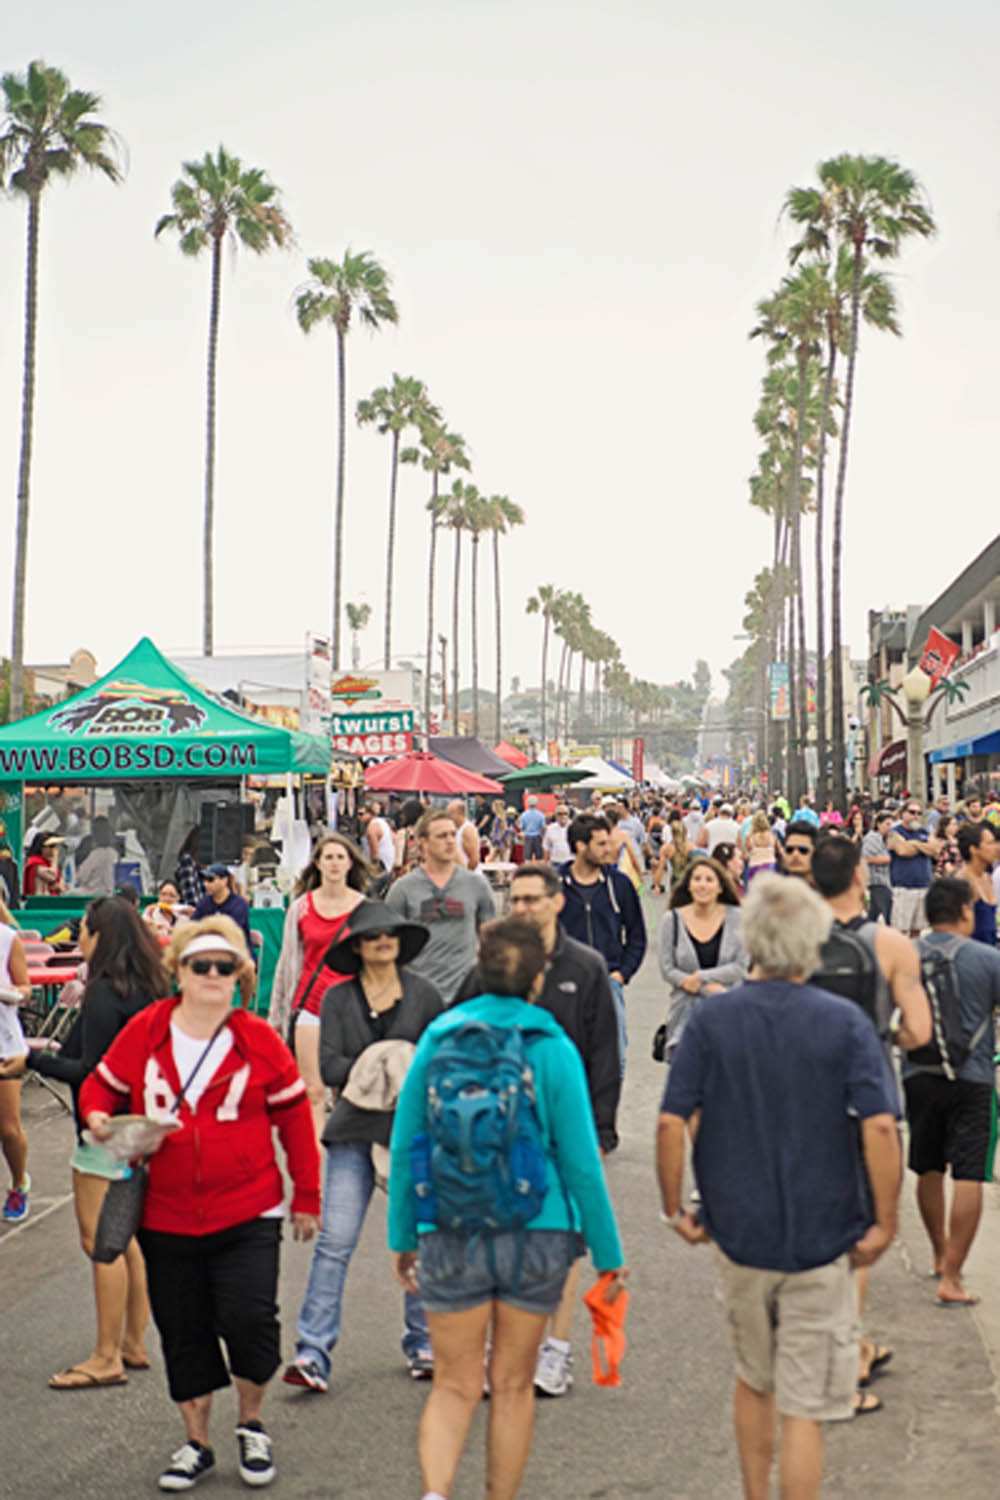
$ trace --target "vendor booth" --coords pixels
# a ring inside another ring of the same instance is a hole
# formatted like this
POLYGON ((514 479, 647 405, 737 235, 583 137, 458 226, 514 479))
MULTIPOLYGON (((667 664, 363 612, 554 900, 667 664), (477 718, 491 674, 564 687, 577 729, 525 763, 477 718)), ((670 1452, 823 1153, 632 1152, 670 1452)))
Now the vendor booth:
MULTIPOLYGON (((59 840, 66 895, 33 897, 19 915, 22 925, 42 930, 81 913, 91 897, 73 893, 78 851, 84 847, 96 817, 108 820, 119 856, 115 869, 116 884, 131 883, 145 896, 152 895, 161 879, 173 878, 181 845, 198 829, 200 861, 219 859, 230 865, 249 864, 248 853, 255 850, 247 884, 256 885, 257 872, 288 863, 294 838, 296 859, 310 848, 305 779, 312 778, 324 809, 329 805, 331 753, 326 737, 305 735, 252 718, 200 689, 146 637, 110 672, 72 698, 0 729, 0 794, 7 841, 19 862, 31 835, 37 831, 59 840)), ((279 946, 284 903, 275 885, 273 908, 252 911, 252 926, 262 933, 261 994, 266 998, 279 946)))

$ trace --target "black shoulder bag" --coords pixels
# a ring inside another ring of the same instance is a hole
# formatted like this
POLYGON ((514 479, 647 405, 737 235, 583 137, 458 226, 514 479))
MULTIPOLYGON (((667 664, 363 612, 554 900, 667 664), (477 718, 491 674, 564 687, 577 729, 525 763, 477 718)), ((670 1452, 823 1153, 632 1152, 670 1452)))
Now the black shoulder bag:
MULTIPOLYGON (((91 1258, 95 1263, 110 1264, 123 1255, 140 1227, 148 1179, 147 1158, 133 1164, 128 1176, 111 1182, 104 1199, 96 1228, 91 1258)), ((170 1111, 172 1115, 178 1112, 186 1094, 205 1060, 212 1046, 229 1019, 228 1013, 216 1028, 179 1092, 170 1111)))

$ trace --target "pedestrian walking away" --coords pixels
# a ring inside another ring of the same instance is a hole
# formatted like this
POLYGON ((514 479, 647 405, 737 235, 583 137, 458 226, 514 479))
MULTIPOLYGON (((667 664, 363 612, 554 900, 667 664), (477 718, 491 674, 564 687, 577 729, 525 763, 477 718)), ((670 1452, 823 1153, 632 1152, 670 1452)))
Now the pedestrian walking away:
MULTIPOLYGON (((566 935, 558 921, 565 899, 558 873, 543 864, 521 866, 512 877, 510 912, 539 931, 546 953, 545 983, 536 1004, 554 1015, 578 1049, 583 1061, 599 1147, 604 1157, 618 1146, 616 1119, 621 1087, 616 1008, 604 962, 594 950, 566 935)), ((571 1338, 572 1319, 578 1297, 581 1261, 577 1260, 567 1276, 562 1296, 539 1352, 535 1378, 536 1391, 554 1398, 566 1394, 573 1384, 571 1338)), ((469 974, 460 991, 461 1000, 482 995, 485 986, 477 967, 469 974)))
MULTIPOLYGON (((128 1175, 127 1166, 115 1160, 105 1148, 84 1138, 80 1099, 81 1086, 130 1019, 171 992, 159 944, 131 905, 118 897, 103 897, 91 902, 81 922, 78 942, 87 966, 87 981, 75 1020, 59 1051, 30 1052, 27 1064, 42 1075, 68 1083, 72 1089, 77 1136, 70 1162, 74 1205, 81 1247, 88 1258, 92 1253, 98 1220, 110 1183, 128 1175)), ((144 1339, 149 1318, 145 1265, 138 1244, 133 1240, 124 1255, 110 1264, 92 1263, 97 1330, 93 1353, 52 1376, 48 1384, 53 1390, 68 1391, 125 1384, 128 1371, 149 1368, 144 1339)))
POLYGON ((584 1070, 578 1051, 555 1018, 535 1003, 543 990, 547 954, 538 929, 513 917, 487 925, 481 934, 478 966, 485 993, 434 1021, 421 1040, 400 1097, 393 1133, 389 1201, 389 1242, 403 1286, 421 1292, 428 1315, 435 1362, 433 1387, 421 1420, 419 1447, 425 1500, 449 1496, 473 1416, 481 1400, 488 1336, 489 1417, 486 1488, 492 1500, 515 1500, 532 1440, 535 1377, 539 1346, 583 1237, 599 1270, 624 1278, 623 1254, 604 1179, 584 1070), (486 1127, 469 1163, 463 1141, 464 1097, 474 1086, 486 1127), (517 1187, 510 1191, 512 1131, 499 1125, 512 1117, 519 1160, 517 1187))
POLYGON ((524 862, 539 860, 543 854, 543 837, 545 829, 545 818, 538 806, 538 797, 532 794, 527 797, 527 806, 518 819, 518 826, 524 842, 524 862))
POLYGON ((189 1490, 216 1467, 209 1436, 213 1392, 235 1381, 238 1398, 237 1452, 240 1477, 251 1486, 267 1485, 276 1476, 272 1445, 261 1419, 267 1385, 280 1363, 277 1293, 284 1187, 272 1136, 277 1129, 292 1182, 291 1214, 295 1238, 310 1239, 319 1225, 319 1153, 305 1085, 284 1042, 264 1020, 232 1005, 236 985, 248 1004, 256 974, 239 928, 224 916, 181 927, 172 940, 165 961, 181 995, 146 1007, 125 1026, 81 1089, 80 1112, 97 1141, 110 1139, 113 1113, 123 1110, 177 1123, 150 1160, 139 1238, 147 1270, 152 1313, 161 1337, 171 1399, 178 1405, 186 1436, 159 1476, 161 1490, 189 1490))
POLYGON ((647 944, 646 926, 638 894, 632 883, 609 863, 613 857, 608 820, 585 813, 571 823, 568 836, 574 859, 560 869, 565 901, 559 920, 567 934, 602 954, 608 970, 619 1018, 620 1067, 624 1074, 628 1039, 624 988, 642 964, 647 944))
MULTIPOLYGON (((26 1219, 29 1213, 31 1181, 27 1168, 28 1156, 28 1141, 22 1122, 20 1077, 27 1059, 19 1022, 12 1030, 16 1032, 17 1050, 8 1057, 0 1057, 0 1147, 10 1174, 10 1186, 3 1200, 2 1217, 5 1222, 16 1224, 26 1219)), ((25 952, 11 915, 4 902, 0 911, 0 987, 14 999, 18 994, 23 1002, 30 999, 32 993, 25 952)))
MULTIPOLYGON (((416 1042, 442 1008, 441 998, 428 980, 410 971, 409 966, 429 940, 429 929, 403 920, 382 902, 367 901, 355 914, 350 931, 330 956, 348 980, 328 991, 322 1006, 320 1030, 320 1070, 324 1083, 340 1095, 323 1131, 325 1170, 322 1224, 313 1254, 308 1285, 299 1315, 295 1359, 284 1372, 285 1383, 316 1392, 327 1391, 332 1351, 340 1336, 346 1278, 377 1180, 387 1181, 387 1158, 395 1101, 416 1042)), ((428 1331, 419 1298, 407 1293, 404 1309, 403 1352, 413 1376, 424 1379, 432 1369, 428 1331)))
MULTIPOLYGON (((926 893, 927 916, 931 931, 919 941, 938 1019, 933 1040, 925 1047, 907 1053, 902 1067, 909 1136, 909 1167, 917 1176, 917 1203, 931 1247, 939 1306, 950 1308, 975 1306, 979 1299, 967 1291, 961 1275, 980 1223, 984 1182, 992 1182, 997 1132, 997 1103, 995 1086, 993 1020, 1000 1007, 1000 955, 994 946, 975 940, 975 893, 966 880, 951 878, 934 881, 926 893), (940 1038, 950 1038, 955 1054, 942 1055, 940 1038), (952 1179, 950 1208, 946 1208, 945 1180, 949 1171, 952 1179), (957 1010, 953 1020, 947 1013, 952 996, 957 1010)), ((978 832, 976 825, 963 825, 962 832, 978 832)))
POLYGON ((877 1035, 859 1009, 808 984, 832 920, 823 903, 803 882, 761 875, 743 907, 743 934, 751 964, 749 980, 727 992, 707 997, 689 1019, 670 1071, 658 1127, 657 1155, 663 1217, 691 1245, 711 1240, 718 1246, 722 1288, 736 1359, 735 1426, 746 1500, 766 1497, 779 1417, 781 1491, 797 1500, 812 1500, 822 1491, 823 1422, 850 1419, 855 1413, 858 1343, 854 1266, 873 1264, 894 1238, 901 1168, 894 1112, 877 1035), (684 1142, 690 1124, 701 1203, 697 1214, 683 1208, 684 1142), (782 1125, 789 1118, 798 1123, 791 1135, 782 1125))

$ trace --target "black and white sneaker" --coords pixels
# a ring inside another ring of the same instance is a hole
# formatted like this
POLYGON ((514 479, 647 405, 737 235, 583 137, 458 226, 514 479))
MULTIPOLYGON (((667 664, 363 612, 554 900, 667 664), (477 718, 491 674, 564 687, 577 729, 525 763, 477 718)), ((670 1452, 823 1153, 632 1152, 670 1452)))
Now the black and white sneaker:
POLYGON ((282 1376, 283 1382, 295 1387, 317 1393, 326 1393, 328 1389, 328 1380, 316 1362, 308 1360, 297 1360, 287 1366, 282 1376))
POLYGON ((194 1441, 188 1441, 172 1455, 170 1463, 159 1476, 159 1489, 166 1491, 183 1491, 191 1489, 215 1467, 215 1461, 213 1449, 194 1441))
POLYGON ((244 1483, 252 1487, 262 1487, 271 1483, 276 1475, 271 1440, 259 1420, 251 1420, 238 1425, 236 1431, 239 1450, 239 1474, 244 1483))
POLYGON ((407 1362, 411 1378, 416 1381, 429 1381, 433 1379, 434 1367, 433 1352, 429 1349, 420 1349, 408 1357, 407 1362))

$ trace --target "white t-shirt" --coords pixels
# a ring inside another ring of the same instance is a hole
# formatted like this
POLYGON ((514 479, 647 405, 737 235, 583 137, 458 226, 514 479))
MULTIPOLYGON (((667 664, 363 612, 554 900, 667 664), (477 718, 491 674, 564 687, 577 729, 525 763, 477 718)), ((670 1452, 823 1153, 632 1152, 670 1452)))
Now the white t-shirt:
MULTIPOLYGON (((232 1048, 231 1034, 227 1026, 213 1040, 206 1056, 184 1096, 192 1111, 196 1110, 200 1098, 232 1048)), ((190 1037, 175 1024, 171 1022, 171 1037, 173 1058, 182 1087, 191 1076, 205 1047, 205 1039, 190 1037)), ((284 1204, 280 1203, 258 1216, 264 1218, 284 1218, 284 1204)))
POLYGON ((737 844, 739 840, 740 829, 735 819, 720 816, 710 819, 706 825, 708 854, 712 854, 718 845, 726 842, 737 844))
POLYGON ((474 823, 466 819, 456 831, 456 853, 458 861, 464 868, 470 868, 469 859, 464 842, 467 830, 471 830, 477 849, 479 842, 479 837, 474 823))
POLYGON ((387 822, 381 818, 375 818, 369 825, 369 831, 374 828, 377 847, 377 857, 385 873, 391 872, 395 864, 395 844, 392 832, 387 822))
POLYGON ((543 850, 545 855, 551 863, 559 865, 569 861, 572 857, 568 839, 568 825, 562 825, 557 821, 547 824, 543 837, 543 850))

